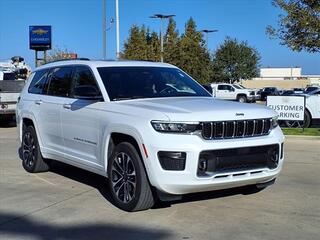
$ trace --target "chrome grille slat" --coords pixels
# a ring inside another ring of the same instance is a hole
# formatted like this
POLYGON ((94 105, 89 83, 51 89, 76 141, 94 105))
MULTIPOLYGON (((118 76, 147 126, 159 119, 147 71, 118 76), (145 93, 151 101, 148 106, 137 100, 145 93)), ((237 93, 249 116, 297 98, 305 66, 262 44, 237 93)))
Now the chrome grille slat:
POLYGON ((225 122, 222 122, 222 133, 221 138, 224 138, 225 133, 225 129, 226 125, 225 122))
POLYGON ((254 137, 267 135, 270 133, 272 126, 271 121, 273 121, 270 118, 266 119, 256 119, 229 121, 219 121, 203 122, 201 123, 202 129, 202 137, 207 140, 224 139, 244 138, 249 137, 254 137))

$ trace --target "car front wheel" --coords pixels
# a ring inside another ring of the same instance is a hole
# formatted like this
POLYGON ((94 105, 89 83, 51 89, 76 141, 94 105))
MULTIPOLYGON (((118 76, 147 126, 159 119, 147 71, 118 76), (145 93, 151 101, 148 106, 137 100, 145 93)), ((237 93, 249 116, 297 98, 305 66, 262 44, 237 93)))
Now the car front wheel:
POLYGON ((141 159, 137 151, 133 145, 124 141, 116 146, 108 162, 108 180, 113 199, 116 206, 126 211, 138 211, 151 208, 154 204, 154 199, 146 173, 141 159))
POLYGON ((242 103, 246 103, 247 101, 247 100, 246 96, 239 96, 238 98, 238 102, 242 103))

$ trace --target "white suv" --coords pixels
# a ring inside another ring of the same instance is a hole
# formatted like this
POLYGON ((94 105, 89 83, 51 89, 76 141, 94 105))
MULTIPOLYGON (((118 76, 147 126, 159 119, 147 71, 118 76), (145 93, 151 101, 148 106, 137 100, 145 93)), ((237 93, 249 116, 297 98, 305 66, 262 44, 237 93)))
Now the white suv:
POLYGON ((101 61, 74 60, 51 63, 41 66, 32 73, 21 95, 17 110, 17 118, 20 134, 22 164, 27 172, 48 171, 51 160, 61 161, 107 177, 115 204, 125 211, 134 211, 151 208, 157 198, 169 200, 186 193, 215 190, 247 185, 256 190, 272 184, 282 168, 284 136, 277 123, 276 113, 267 107, 256 105, 249 105, 213 99, 210 94, 188 75, 176 67, 168 64, 132 61, 101 61))

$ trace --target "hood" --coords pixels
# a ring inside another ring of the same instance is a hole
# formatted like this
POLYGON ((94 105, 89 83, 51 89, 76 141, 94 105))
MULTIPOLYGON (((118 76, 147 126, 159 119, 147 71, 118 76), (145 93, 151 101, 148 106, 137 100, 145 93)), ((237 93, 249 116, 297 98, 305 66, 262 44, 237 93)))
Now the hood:
MULTIPOLYGON (((147 111, 160 112, 167 116, 170 121, 210 121, 233 120, 249 119, 268 118, 275 116, 276 112, 265 106, 256 104, 250 104, 219 100, 209 97, 177 97, 173 98, 165 98, 143 99, 118 102, 122 105, 126 105, 128 107, 136 108, 138 112, 143 112, 147 115, 147 111)), ((154 120, 163 120, 161 119, 151 119, 154 120)))

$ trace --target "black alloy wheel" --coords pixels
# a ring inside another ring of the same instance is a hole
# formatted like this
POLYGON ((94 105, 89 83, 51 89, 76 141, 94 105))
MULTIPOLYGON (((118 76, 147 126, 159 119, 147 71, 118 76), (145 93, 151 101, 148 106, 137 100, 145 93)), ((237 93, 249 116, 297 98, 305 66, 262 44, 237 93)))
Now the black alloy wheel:
POLYGON ((133 211, 138 211, 151 208, 154 204, 154 199, 146 172, 144 168, 143 161, 135 147, 131 143, 123 142, 114 147, 113 151, 108 161, 108 173, 109 185, 114 203, 118 207, 123 210, 132 212, 133 211))

